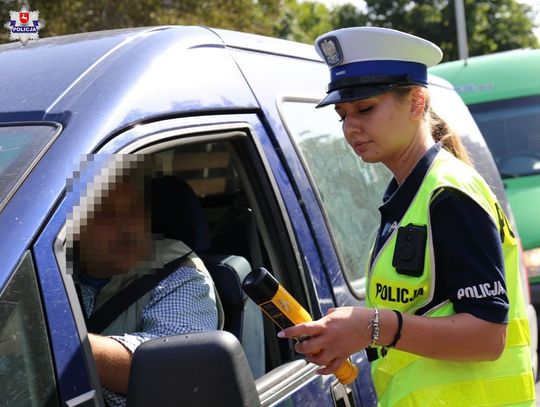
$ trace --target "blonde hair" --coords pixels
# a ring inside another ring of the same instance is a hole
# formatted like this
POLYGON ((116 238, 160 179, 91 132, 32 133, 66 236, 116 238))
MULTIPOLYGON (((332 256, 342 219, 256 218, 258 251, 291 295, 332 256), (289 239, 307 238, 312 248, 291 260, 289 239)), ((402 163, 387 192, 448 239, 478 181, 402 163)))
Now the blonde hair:
MULTIPOLYGON (((434 141, 442 144, 443 148, 460 160, 469 165, 473 165, 466 148, 463 144, 461 138, 458 133, 457 133, 435 112, 431 106, 429 93, 425 91, 426 97, 424 111, 424 119, 430 130, 431 135, 434 141)), ((406 97, 415 86, 404 86, 395 89, 395 93, 400 97, 406 97)))

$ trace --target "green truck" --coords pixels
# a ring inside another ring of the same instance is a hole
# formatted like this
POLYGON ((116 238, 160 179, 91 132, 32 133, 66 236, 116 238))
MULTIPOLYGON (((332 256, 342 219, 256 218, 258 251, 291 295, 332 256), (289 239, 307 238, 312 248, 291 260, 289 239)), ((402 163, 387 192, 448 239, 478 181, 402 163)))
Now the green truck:
POLYGON ((443 77, 454 86, 470 110, 485 138, 502 178, 522 242, 525 263, 528 269, 532 303, 540 308, 540 49, 520 49, 445 63, 430 69, 430 73, 443 77))

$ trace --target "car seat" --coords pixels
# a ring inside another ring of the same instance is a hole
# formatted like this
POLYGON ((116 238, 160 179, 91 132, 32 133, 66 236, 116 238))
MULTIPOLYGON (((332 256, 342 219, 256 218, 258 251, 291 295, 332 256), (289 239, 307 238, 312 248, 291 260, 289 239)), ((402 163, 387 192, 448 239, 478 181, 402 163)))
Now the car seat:
POLYGON ((264 335, 262 315, 256 304, 251 301, 243 291, 241 285, 244 278, 252 270, 249 262, 243 257, 235 255, 221 254, 204 254, 211 244, 208 225, 204 211, 198 198, 187 182, 178 177, 169 175, 153 178, 151 184, 152 232, 159 234, 165 238, 180 240, 192 248, 203 261, 213 280, 222 304, 225 318, 224 329, 237 337, 242 344, 255 379, 265 373, 264 335))

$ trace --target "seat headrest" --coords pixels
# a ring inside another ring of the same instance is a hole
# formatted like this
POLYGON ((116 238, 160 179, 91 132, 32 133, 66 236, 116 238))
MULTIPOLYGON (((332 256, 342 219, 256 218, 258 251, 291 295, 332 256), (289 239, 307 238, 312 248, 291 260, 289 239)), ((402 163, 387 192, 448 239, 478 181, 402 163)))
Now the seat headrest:
POLYGON ((206 217, 199 199, 186 181, 174 176, 162 176, 151 180, 151 191, 152 233, 156 233, 165 238, 179 240, 183 242, 196 252, 204 252, 210 245, 209 231, 206 217))

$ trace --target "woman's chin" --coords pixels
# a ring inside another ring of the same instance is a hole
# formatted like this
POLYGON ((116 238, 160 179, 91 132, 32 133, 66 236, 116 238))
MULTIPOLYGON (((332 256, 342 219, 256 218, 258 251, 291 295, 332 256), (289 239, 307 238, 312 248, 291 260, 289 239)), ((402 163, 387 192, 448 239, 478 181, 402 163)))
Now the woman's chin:
POLYGON ((371 164, 380 162, 380 158, 378 155, 370 154, 366 152, 366 153, 361 154, 357 154, 362 160, 363 162, 367 163, 371 163, 371 164))

